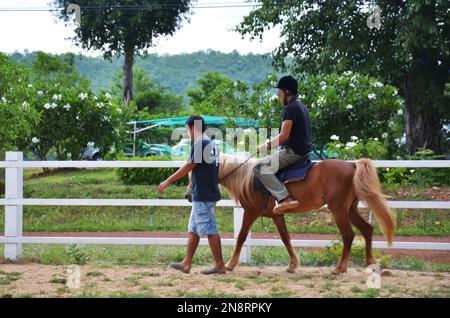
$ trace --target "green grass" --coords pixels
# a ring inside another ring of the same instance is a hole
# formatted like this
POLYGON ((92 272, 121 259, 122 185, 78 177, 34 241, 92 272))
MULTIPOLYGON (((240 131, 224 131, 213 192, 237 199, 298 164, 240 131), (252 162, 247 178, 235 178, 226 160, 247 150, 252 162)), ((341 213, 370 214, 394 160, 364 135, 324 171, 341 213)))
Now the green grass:
MULTIPOLYGON (((189 207, 154 207, 153 226, 149 223, 151 207, 126 207, 24 206, 24 232, 49 231, 77 232, 84 231, 186 231, 190 211, 189 207)), ((102 169, 83 169, 76 171, 67 171, 41 178, 30 179, 31 174, 36 173, 40 169, 25 169, 24 196, 36 198, 98 198, 125 199, 129 198, 144 199, 164 198, 169 199, 180 199, 184 197, 185 188, 181 186, 170 186, 162 197, 156 193, 156 185, 125 185, 118 178, 114 169, 102 169)), ((396 234, 401 235, 422 235, 445 236, 450 235, 450 221, 447 210, 430 210, 426 211, 412 210, 398 210, 398 218, 400 225, 397 229, 396 234)), ((301 214, 286 214, 287 229, 292 233, 312 233, 335 234, 339 233, 328 211, 324 209, 301 214)), ((232 208, 216 208, 216 217, 220 232, 233 232, 233 219, 232 208)), ((276 227, 270 219, 262 218, 256 221, 252 229, 253 232, 277 232, 276 227)), ((414 200, 426 199, 425 191, 419 189, 414 198, 402 198, 414 200)), ((4 228, 4 219, 0 216, 0 228, 4 228)), ((0 213, 3 217, 4 206, 0 206, 0 213)), ((379 228, 375 227, 375 234, 380 234, 379 228)), ((226 191, 222 191, 223 198, 227 198, 226 191)))
POLYGON ((5 285, 10 285, 11 283, 20 279, 21 273, 19 272, 6 272, 2 270, 0 270, 0 286, 5 285))

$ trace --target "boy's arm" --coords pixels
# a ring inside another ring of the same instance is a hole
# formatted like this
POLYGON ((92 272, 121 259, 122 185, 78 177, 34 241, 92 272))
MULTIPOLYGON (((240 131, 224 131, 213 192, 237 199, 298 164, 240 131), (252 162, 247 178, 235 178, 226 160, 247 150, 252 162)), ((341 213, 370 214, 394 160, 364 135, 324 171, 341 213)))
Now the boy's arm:
POLYGON ((161 193, 171 184, 176 181, 182 178, 195 168, 196 164, 197 163, 191 162, 189 162, 185 164, 185 165, 181 167, 173 174, 167 179, 158 186, 158 192, 161 193))
POLYGON ((282 123, 281 129, 279 134, 274 137, 269 141, 262 145, 258 147, 258 152, 261 152, 270 148, 271 148, 272 144, 278 145, 282 144, 289 139, 293 124, 293 120, 284 120, 282 123))

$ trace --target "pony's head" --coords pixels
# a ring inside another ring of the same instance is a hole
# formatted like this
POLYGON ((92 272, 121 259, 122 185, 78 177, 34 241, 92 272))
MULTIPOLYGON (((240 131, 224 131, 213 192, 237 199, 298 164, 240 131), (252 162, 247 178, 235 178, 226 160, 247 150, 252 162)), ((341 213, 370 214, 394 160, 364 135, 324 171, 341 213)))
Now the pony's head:
POLYGON ((234 155, 221 154, 219 160, 219 179, 221 183, 228 191, 230 195, 236 202, 240 202, 240 205, 257 206, 258 203, 253 182, 253 170, 256 164, 256 159, 252 158, 245 163, 246 158, 242 156, 234 155), (242 166, 238 166, 245 162, 242 166))

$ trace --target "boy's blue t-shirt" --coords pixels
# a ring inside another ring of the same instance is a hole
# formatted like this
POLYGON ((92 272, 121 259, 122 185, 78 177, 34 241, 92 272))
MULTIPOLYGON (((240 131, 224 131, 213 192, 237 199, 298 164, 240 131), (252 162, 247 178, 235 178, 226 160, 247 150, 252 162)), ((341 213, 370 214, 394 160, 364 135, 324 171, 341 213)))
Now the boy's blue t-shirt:
POLYGON ((219 157, 218 149, 214 141, 205 136, 204 136, 192 144, 191 154, 188 162, 198 163, 192 171, 192 200, 198 202, 204 202, 219 201, 221 197, 218 185, 219 157))

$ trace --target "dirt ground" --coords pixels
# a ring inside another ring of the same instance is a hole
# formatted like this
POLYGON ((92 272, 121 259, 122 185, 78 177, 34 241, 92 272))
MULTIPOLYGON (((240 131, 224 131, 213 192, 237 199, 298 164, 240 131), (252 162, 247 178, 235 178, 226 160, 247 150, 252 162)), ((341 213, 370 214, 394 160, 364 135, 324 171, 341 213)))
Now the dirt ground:
POLYGON ((285 268, 276 266, 258 267, 239 266, 233 272, 222 275, 205 276, 199 273, 204 267, 195 267, 190 274, 183 274, 166 267, 122 266, 96 266, 86 265, 80 267, 80 288, 67 288, 67 266, 31 264, 0 264, 0 297, 439 297, 450 298, 450 273, 438 273, 395 270, 383 270, 381 276, 381 289, 369 289, 366 284, 369 275, 364 268, 350 268, 348 273, 337 276, 331 275, 331 268, 317 267, 302 267, 293 274, 285 273, 285 268))

